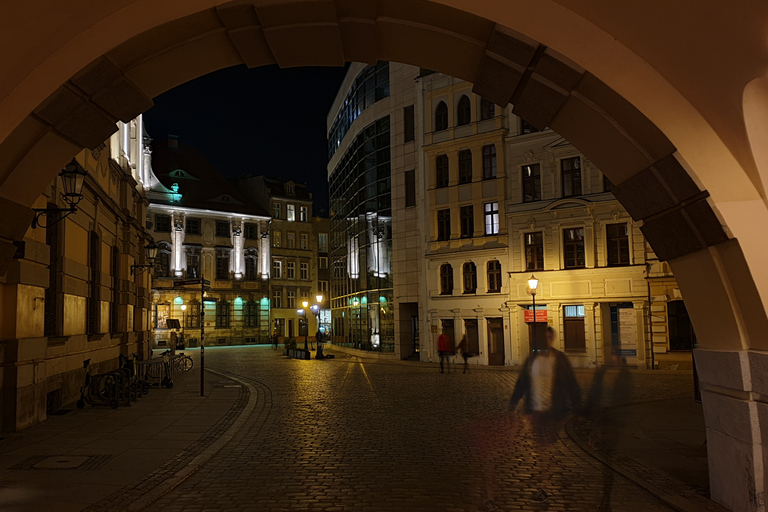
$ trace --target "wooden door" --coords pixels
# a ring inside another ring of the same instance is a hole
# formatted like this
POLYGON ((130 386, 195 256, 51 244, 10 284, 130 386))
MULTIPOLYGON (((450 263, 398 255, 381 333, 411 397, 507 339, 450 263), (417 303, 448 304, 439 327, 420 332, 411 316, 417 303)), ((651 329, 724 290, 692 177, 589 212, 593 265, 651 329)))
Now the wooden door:
POLYGON ((488 337, 489 365, 504 365, 505 357, 504 345, 503 322, 503 318, 487 318, 488 337))

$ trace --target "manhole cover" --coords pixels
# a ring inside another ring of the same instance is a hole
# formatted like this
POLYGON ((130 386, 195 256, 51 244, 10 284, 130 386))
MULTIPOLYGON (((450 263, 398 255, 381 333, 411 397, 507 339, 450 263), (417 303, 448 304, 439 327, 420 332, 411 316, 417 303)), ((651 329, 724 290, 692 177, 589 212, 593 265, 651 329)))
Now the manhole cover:
POLYGON ((94 455, 86 456, 58 455, 56 456, 32 456, 9 468, 11 470, 78 470, 82 471, 89 470, 95 470, 101 468, 111 459, 112 455, 94 455))
POLYGON ((33 465, 34 469, 75 469, 79 467, 84 463, 89 460, 89 456, 54 456, 52 457, 48 457, 33 465))

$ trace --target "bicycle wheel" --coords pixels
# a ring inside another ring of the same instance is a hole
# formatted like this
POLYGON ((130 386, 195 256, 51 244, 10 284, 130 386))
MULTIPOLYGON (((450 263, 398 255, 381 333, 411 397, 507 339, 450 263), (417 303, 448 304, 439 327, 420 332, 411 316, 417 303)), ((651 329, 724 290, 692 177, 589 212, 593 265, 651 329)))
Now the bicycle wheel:
POLYGON ((185 372, 186 372, 190 371, 193 367, 194 362, 190 356, 185 356, 181 359, 180 364, 180 369, 185 372))

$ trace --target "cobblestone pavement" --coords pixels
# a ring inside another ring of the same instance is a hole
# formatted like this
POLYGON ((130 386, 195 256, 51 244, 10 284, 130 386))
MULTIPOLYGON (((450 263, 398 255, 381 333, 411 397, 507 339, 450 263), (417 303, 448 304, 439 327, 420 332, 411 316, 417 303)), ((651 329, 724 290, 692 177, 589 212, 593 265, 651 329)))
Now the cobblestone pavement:
MULTIPOLYGON (((525 422, 507 412, 508 402, 517 373, 509 369, 475 369, 464 375, 460 371, 441 375, 433 365, 366 361, 344 356, 324 361, 291 360, 267 347, 213 349, 205 352, 208 365, 254 385, 261 404, 234 438, 204 466, 146 510, 185 511, 307 510, 312 511, 484 511, 483 501, 491 495, 502 510, 597 510, 603 496, 603 465, 580 449, 559 427, 551 426, 545 433, 550 443, 536 442, 525 422), (542 505, 529 500, 539 483, 538 476, 547 474, 551 477, 545 487, 551 498, 542 505)), ((637 372, 632 400, 690 397, 691 393, 690 375, 637 372)), ((668 506, 619 474, 613 480, 611 506, 616 511, 669 510, 668 506)), ((585 394, 593 378, 590 371, 576 373, 585 394)))

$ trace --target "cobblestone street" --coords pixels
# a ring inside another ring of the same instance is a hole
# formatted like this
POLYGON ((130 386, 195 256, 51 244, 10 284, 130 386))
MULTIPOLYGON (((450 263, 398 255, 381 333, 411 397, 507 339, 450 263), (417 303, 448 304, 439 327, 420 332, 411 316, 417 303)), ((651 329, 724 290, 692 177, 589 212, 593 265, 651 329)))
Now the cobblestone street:
MULTIPOLYGON (((206 352, 207 365, 251 385, 257 393, 258 405, 234 438, 206 464, 147 510, 189 511, 237 510, 422 510, 467 511, 486 510, 482 502, 491 495, 502 510, 597 510, 603 496, 604 467, 578 447, 559 426, 547 432, 554 442, 541 449, 518 419, 506 411, 517 372, 507 369, 473 368, 467 375, 457 371, 441 375, 433 364, 362 361, 340 354, 336 360, 316 361, 291 360, 266 347, 212 349, 206 352), (544 505, 530 502, 541 473, 552 476, 545 488, 551 497, 544 505)), ((690 374, 637 372, 633 401, 691 397, 690 374)), ((622 476, 616 475, 612 493, 612 510, 633 511, 670 510, 664 503, 622 476)), ((576 372, 585 395, 594 372, 576 372)))

